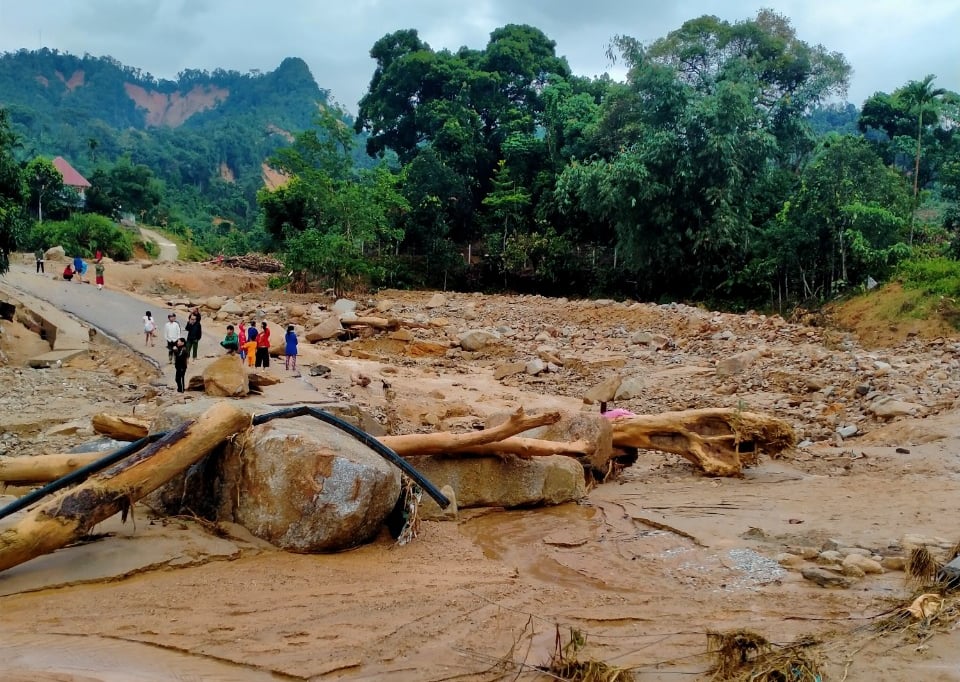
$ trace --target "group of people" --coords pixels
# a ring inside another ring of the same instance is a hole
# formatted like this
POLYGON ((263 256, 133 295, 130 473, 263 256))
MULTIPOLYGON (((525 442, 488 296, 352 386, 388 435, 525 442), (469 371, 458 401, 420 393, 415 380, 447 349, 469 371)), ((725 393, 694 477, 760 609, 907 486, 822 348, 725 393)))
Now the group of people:
MULTIPOLYGON (((261 322, 259 331, 255 321, 251 320, 247 326, 242 320, 236 329, 233 325, 228 325, 226 334, 220 345, 232 354, 236 353, 251 366, 269 368, 270 362, 271 330, 266 322, 261 322)), ((298 341, 293 325, 288 325, 284 338, 285 346, 285 368, 289 370, 296 370, 296 365, 298 341)))
MULTIPOLYGON (((163 336, 168 352, 168 363, 174 365, 176 383, 178 392, 186 392, 185 377, 189 358, 195 360, 197 356, 199 343, 202 337, 201 313, 195 306, 189 313, 186 325, 182 329, 175 312, 170 312, 163 328, 163 336)), ((143 318, 143 328, 145 336, 145 346, 155 346, 158 329, 151 311, 147 310, 143 318)))
MULTIPOLYGON (((201 313, 195 306, 189 313, 187 323, 182 328, 174 311, 167 314, 167 321, 163 326, 163 338, 168 351, 168 363, 174 366, 177 391, 182 393, 186 391, 185 379, 188 361, 197 359, 199 343, 202 337, 201 313)), ((232 354, 236 353, 251 366, 268 368, 270 364, 270 346, 271 330, 266 322, 260 322, 260 329, 252 319, 247 326, 243 321, 239 325, 239 335, 234 325, 228 325, 226 335, 220 345, 232 354)), ((285 369, 295 371, 298 351, 298 339, 293 325, 288 325, 285 336, 285 369)), ((142 319, 146 347, 156 346, 156 339, 159 330, 151 311, 147 310, 142 319)))
MULTIPOLYGON (((76 277, 77 281, 83 283, 88 267, 82 257, 78 254, 73 260, 73 262, 67 264, 63 271, 62 276, 65 281, 71 281, 76 277)), ((104 282, 105 267, 103 263, 103 256, 101 251, 97 250, 94 262, 95 276, 95 280, 98 290, 103 290, 104 282)), ((44 254, 42 250, 38 250, 35 255, 37 260, 37 273, 44 273, 44 254)))

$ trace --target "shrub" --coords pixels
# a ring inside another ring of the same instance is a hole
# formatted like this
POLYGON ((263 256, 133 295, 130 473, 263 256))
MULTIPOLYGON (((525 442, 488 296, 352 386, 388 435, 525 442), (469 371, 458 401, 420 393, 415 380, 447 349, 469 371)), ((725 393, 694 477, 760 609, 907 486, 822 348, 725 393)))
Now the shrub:
POLYGON ((899 274, 904 286, 908 288, 921 290, 925 293, 951 297, 960 297, 960 261, 944 258, 932 258, 920 260, 911 260, 903 263, 900 268, 899 274))
POLYGON ((41 248, 45 249, 58 245, 64 248, 68 256, 92 257, 98 249, 111 258, 118 261, 127 261, 133 256, 133 239, 131 233, 119 227, 107 218, 93 214, 74 214, 68 220, 35 224, 28 234, 27 240, 31 248, 41 248))

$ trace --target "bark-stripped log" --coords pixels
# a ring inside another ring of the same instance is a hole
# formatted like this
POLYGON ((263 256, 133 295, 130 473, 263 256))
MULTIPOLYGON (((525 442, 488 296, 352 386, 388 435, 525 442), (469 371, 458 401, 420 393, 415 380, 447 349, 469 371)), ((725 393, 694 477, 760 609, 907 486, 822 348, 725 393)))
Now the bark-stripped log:
POLYGON ((58 479, 109 454, 104 451, 94 453, 70 453, 30 456, 8 457, 0 457, 0 483, 10 484, 21 483, 44 483, 58 479))
POLYGON ((0 534, 0 572, 39 556, 52 552, 88 534, 96 524, 128 508, 140 498, 162 485, 209 453, 226 439, 246 429, 250 424, 250 415, 223 401, 213 406, 198 418, 171 431, 163 438, 147 446, 143 450, 96 475, 74 488, 60 493, 27 513, 26 517, 0 534))
POLYGON ((454 434, 446 432, 392 436, 385 436, 377 439, 403 457, 424 455, 466 451, 470 448, 500 441, 530 429, 555 423, 561 418, 559 412, 551 412, 528 416, 524 414, 522 408, 511 415, 509 419, 495 427, 479 431, 461 434, 454 434))
POLYGON ((121 416, 103 413, 92 416, 92 426, 97 433, 107 436, 116 440, 132 442, 146 436, 149 429, 149 422, 140 418, 129 416, 121 416))
POLYGON ((795 443, 794 429, 785 421, 775 417, 732 409, 712 408, 647 415, 640 415, 617 418, 612 421, 614 446, 663 451, 678 454, 696 465, 710 476, 740 476, 743 466, 755 464, 761 452, 774 456, 795 443))

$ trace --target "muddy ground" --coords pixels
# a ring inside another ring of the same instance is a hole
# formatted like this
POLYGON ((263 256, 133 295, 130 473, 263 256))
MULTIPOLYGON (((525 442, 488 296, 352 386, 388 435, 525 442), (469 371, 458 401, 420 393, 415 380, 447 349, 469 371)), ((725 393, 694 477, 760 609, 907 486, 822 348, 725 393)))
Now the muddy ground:
MULTIPOLYGON (((137 537, 202 540, 208 531, 189 520, 117 530, 112 538, 55 554, 56 562, 37 566, 53 578, 9 594, 0 580, 0 669, 5 680, 250 680, 273 679, 482 680, 533 679, 554 648, 557 630, 566 643, 571 627, 587 635, 583 655, 633 670, 640 680, 711 679, 706 631, 751 628, 779 645, 813 634, 827 680, 960 680, 960 643, 953 629, 876 633, 877 617, 913 593, 901 569, 858 578, 847 588, 822 588, 799 572, 818 563, 797 558, 837 547, 861 548, 894 566, 916 535, 944 548, 960 538, 958 515, 960 342, 935 325, 876 340, 845 330, 788 323, 778 317, 723 314, 682 305, 450 294, 437 306, 433 291, 357 293, 360 309, 377 305, 418 324, 398 339, 379 334, 304 347, 301 377, 272 366, 283 382, 267 389, 267 400, 346 399, 360 404, 394 432, 472 429, 492 413, 516 407, 598 410, 581 399, 586 390, 615 372, 637 380, 637 393, 614 404, 638 413, 701 407, 737 407, 776 414, 793 423, 802 445, 775 461, 765 457, 741 479, 708 479, 678 456, 647 451, 615 480, 594 487, 582 503, 532 510, 464 510, 457 522, 425 522, 418 540, 399 548, 386 533, 366 547, 332 556, 292 555, 240 538, 227 550, 153 561, 110 578, 78 575, 76 565, 120 546, 120 557, 141 551, 137 537), (474 354, 454 348, 459 332, 483 328, 497 331, 501 340, 474 354), (507 365, 527 362, 545 353, 563 361, 553 372, 497 374, 507 365), (733 374, 717 367, 753 349, 733 374), (306 369, 320 363, 333 370, 326 377, 311 377, 306 369), (836 429, 853 426, 858 433, 844 440, 836 429)), ((4 323, 3 408, 0 412, 0 454, 59 452, 92 439, 83 419, 98 410, 151 415, 176 397, 168 368, 159 371, 116 344, 100 347, 57 371, 22 368, 35 340, 15 324, 4 323)), ((221 295, 236 297, 244 307, 267 309, 276 328, 331 298, 269 292, 263 277, 210 266, 130 264, 108 268, 108 287, 162 311, 167 302, 221 295)), ((206 333, 214 337, 225 322, 210 317, 206 333)), ((199 364, 217 356, 211 339, 199 364)), ((136 347, 136 329, 125 341, 136 347)))

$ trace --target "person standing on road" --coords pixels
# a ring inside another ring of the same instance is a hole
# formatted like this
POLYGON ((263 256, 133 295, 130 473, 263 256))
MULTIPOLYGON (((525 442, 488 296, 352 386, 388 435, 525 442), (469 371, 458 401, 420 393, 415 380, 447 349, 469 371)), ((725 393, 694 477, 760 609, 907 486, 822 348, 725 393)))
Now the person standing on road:
POLYGON ((270 354, 269 356, 270 346, 270 330, 266 322, 261 322, 261 330, 256 338, 256 361, 255 366, 260 367, 269 368, 270 354))
POLYGON ((168 364, 173 363, 174 355, 174 347, 178 339, 180 339, 182 334, 181 328, 176 319, 175 313, 168 314, 168 321, 165 325, 164 330, 164 340, 166 341, 168 352, 168 364))
POLYGON ((290 324, 287 328, 285 335, 285 369, 289 370, 296 371, 296 366, 298 351, 298 340, 295 331, 294 325, 290 324))
POLYGON ((157 327, 155 321, 153 320, 151 311, 146 311, 146 312, 143 318, 143 327, 145 335, 145 346, 155 346, 155 338, 157 331, 157 327))
POLYGON ((78 281, 80 282, 84 281, 82 275, 84 274, 85 266, 84 262, 81 256, 78 253, 73 260, 73 269, 78 281))
POLYGON ((35 253, 36 265, 36 270, 37 274, 41 274, 45 273, 44 266, 45 253, 42 248, 38 248, 35 253))
POLYGON ((105 268, 101 260, 97 260, 95 264, 95 269, 96 283, 98 290, 102 290, 104 283, 104 274, 105 268))
POLYGON ((181 337, 177 339, 174 345, 173 352, 175 372, 175 379, 177 387, 177 392, 181 393, 185 392, 185 376, 188 364, 188 352, 186 339, 181 337))
POLYGON ((202 337, 202 329, 198 312, 191 312, 188 318, 185 328, 187 335, 186 339, 187 347, 193 360, 197 359, 198 346, 199 342, 202 337))
POLYGON ((258 334, 255 322, 251 320, 249 324, 246 328, 246 337, 240 341, 244 350, 243 356, 247 359, 248 367, 254 367, 257 348, 257 338, 258 334))

